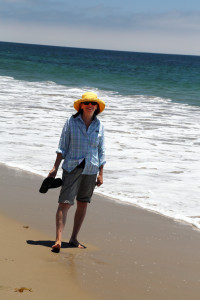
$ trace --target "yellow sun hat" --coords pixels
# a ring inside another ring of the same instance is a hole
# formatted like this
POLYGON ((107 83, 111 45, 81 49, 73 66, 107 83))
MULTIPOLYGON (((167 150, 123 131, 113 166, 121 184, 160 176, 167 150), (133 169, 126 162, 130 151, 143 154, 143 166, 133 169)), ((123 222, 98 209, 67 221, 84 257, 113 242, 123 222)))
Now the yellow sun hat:
POLYGON ((95 93, 91 92, 87 92, 83 94, 81 99, 76 100, 74 103, 74 107, 78 112, 80 109, 80 104, 83 102, 89 102, 94 101, 92 102, 97 102, 99 107, 99 112, 101 113, 105 108, 105 102, 103 100, 99 99, 95 93))

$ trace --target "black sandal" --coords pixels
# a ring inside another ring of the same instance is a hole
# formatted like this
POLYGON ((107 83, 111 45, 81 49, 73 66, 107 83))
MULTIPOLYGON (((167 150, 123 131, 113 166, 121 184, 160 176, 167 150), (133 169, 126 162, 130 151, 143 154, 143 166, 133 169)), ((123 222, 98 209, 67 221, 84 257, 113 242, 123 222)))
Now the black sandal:
POLYGON ((41 186, 39 190, 40 193, 45 193, 49 190, 47 189, 53 188, 57 188, 61 186, 62 184, 62 180, 63 179, 59 178, 56 179, 52 177, 48 177, 44 179, 41 186))

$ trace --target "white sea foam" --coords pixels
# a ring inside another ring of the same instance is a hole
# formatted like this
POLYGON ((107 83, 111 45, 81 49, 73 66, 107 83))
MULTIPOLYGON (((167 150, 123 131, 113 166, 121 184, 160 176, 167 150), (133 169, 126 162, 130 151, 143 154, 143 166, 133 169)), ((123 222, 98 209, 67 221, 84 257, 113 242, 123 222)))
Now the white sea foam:
MULTIPOLYGON (((122 202, 128 202, 161 213, 170 217, 186 221, 200 228, 200 207, 199 203, 200 185, 199 181, 200 165, 199 155, 200 151, 200 108, 172 102, 168 99, 163 99, 156 97, 149 97, 138 95, 125 97, 115 93, 99 90, 95 90, 106 103, 106 110, 99 118, 104 122, 105 128, 107 155, 107 163, 105 169, 104 184, 96 191, 117 199, 122 202)), ((67 117, 71 116, 74 111, 72 102, 88 89, 83 89, 58 85, 52 82, 29 82, 16 80, 10 77, 0 77, 0 106, 1 110, 0 123, 0 161, 10 166, 16 167, 46 176, 52 167, 61 131, 67 117)))

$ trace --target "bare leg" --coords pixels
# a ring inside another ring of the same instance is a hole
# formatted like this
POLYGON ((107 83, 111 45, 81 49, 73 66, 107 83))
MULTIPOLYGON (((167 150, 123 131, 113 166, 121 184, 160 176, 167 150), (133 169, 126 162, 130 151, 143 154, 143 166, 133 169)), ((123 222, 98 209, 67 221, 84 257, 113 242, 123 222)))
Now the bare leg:
POLYGON ((65 225, 68 211, 71 206, 70 204, 64 203, 59 203, 56 215, 56 240, 55 244, 51 247, 55 250, 55 249, 59 250, 61 246, 62 237, 62 233, 65 225))
POLYGON ((77 237, 77 236, 79 232, 86 214, 87 208, 87 202, 83 202, 77 201, 77 207, 76 212, 74 218, 74 225, 72 234, 69 242, 79 248, 86 248, 78 242, 77 237))

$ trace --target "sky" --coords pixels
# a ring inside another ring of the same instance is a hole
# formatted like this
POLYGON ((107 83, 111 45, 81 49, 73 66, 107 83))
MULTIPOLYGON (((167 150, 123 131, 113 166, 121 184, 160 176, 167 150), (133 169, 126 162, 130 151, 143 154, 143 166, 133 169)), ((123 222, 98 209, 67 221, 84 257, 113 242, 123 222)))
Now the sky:
POLYGON ((200 0, 195 0, 186 1, 182 0, 108 0, 101 1, 95 0, 75 0, 71 1, 65 0, 0 0, 0 41, 17 42, 36 44, 63 46, 85 48, 119 50, 142 52, 182 54, 200 55, 200 0))

